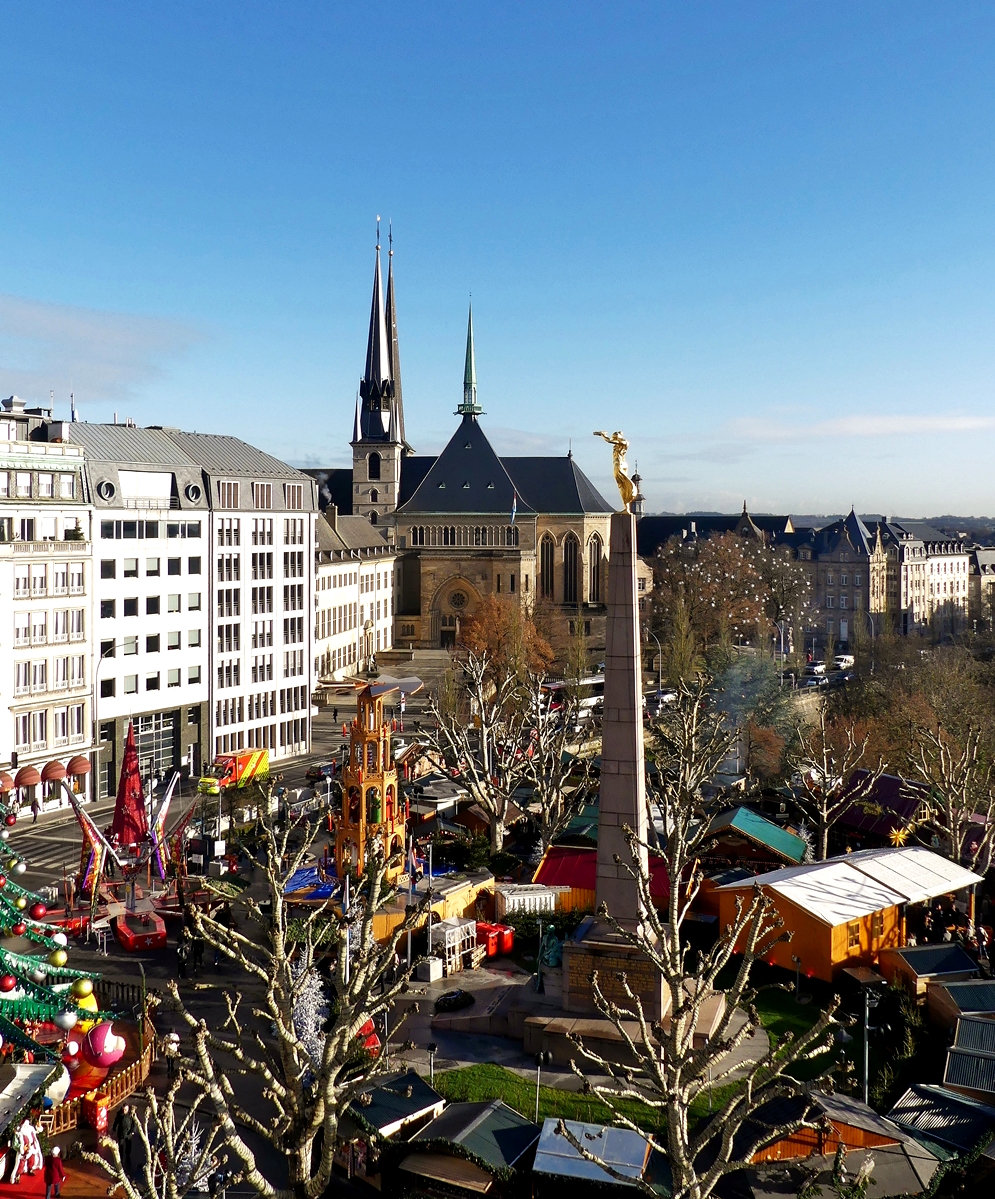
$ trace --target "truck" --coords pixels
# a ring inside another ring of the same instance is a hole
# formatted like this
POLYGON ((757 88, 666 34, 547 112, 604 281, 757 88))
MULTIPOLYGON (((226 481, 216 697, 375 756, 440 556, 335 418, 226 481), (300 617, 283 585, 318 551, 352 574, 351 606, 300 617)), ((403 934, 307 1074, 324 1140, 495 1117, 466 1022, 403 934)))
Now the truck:
POLYGON ((265 780, 269 774, 268 749, 256 749, 218 755, 199 780, 198 792, 207 795, 218 795, 223 790, 230 787, 242 789, 251 782, 265 780))

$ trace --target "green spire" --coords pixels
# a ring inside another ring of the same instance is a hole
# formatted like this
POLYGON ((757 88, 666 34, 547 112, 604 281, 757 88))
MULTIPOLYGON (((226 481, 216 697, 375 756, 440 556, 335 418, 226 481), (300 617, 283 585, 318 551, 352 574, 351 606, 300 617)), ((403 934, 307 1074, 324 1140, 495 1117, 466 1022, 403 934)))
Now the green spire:
POLYGON ((476 393, 477 387, 473 333, 472 310, 472 304, 469 311, 463 389, 463 401, 458 408, 457 414, 468 415, 478 415, 482 413, 482 408, 478 405, 476 393))

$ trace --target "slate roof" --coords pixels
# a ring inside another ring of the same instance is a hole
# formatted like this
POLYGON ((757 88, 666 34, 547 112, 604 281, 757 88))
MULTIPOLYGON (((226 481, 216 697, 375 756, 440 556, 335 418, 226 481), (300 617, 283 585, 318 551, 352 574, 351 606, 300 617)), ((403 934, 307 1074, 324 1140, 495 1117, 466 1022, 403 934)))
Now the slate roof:
POLYGON ((946 974, 977 972, 977 963, 971 959, 960 945, 950 943, 948 944, 909 946, 891 951, 900 956, 918 977, 928 977, 946 974))
POLYGON ((382 532, 363 516, 337 516, 335 527, 325 518, 320 519, 315 523, 319 551, 338 552, 352 550, 375 549, 383 551, 388 548, 388 543, 382 532))
POLYGON ((613 505, 603 498, 572 457, 566 457, 506 457, 501 460, 517 487, 521 509, 523 497, 533 510, 551 514, 612 513, 613 505))
MULTIPOLYGON (((637 553, 643 557, 652 557, 663 544, 673 536, 694 536, 705 539, 713 534, 734 532, 745 514, 687 513, 674 515, 654 515, 641 517, 637 523, 637 553)), ((755 526, 770 536, 783 533, 789 517, 777 515, 749 513, 749 518, 755 526)))
POLYGON ((223 475, 241 474, 255 477, 306 478, 301 471, 235 437, 212 434, 191 433, 172 429, 168 435, 192 460, 199 463, 211 474, 223 475))
MULTIPOLYGON (((506 469, 488 441, 475 417, 469 414, 464 416, 456 432, 431 467, 409 501, 401 506, 403 513, 478 514, 510 514, 516 488, 506 469)), ((532 511, 523 497, 518 497, 518 509, 522 514, 532 511)))
POLYGON ((903 1095, 888 1114, 888 1118, 928 1147, 936 1146, 958 1154, 969 1153, 974 1150, 983 1137, 995 1129, 995 1109, 940 1086, 914 1083, 903 1095))
POLYGON ((420 1142, 448 1141, 459 1145, 496 1169, 512 1167, 531 1147, 539 1138, 541 1128, 499 1100, 488 1102, 464 1103, 452 1103, 412 1139, 410 1146, 415 1149, 420 1142))
POLYGON ((363 1097, 369 1096, 369 1103, 364 1103, 362 1098, 358 1098, 350 1104, 350 1110, 362 1120, 381 1131, 403 1121, 409 1120, 443 1102, 442 1096, 414 1070, 405 1073, 379 1080, 376 1086, 362 1093, 363 1097))
POLYGON ((720 814, 713 819, 709 829, 709 833, 716 834, 729 830, 738 833, 790 862, 800 863, 804 857, 807 847, 805 840, 773 823, 745 806, 740 806, 729 812, 720 814))
POLYGON ((410 455, 402 459, 399 508, 403 513, 509 515, 517 493, 517 512, 522 515, 540 512, 564 515, 613 512, 613 507, 596 489, 572 457, 498 457, 474 415, 467 414, 438 458, 410 455))

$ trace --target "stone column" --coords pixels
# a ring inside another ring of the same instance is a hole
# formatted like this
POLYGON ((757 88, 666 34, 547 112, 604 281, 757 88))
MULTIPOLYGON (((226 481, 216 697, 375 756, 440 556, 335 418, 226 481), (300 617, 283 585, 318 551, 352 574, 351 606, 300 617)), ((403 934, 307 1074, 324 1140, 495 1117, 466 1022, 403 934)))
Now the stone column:
MULTIPOLYGON (((632 929, 641 923, 642 911, 636 883, 631 874, 634 864, 622 827, 629 826, 643 843, 646 839, 645 771, 642 714, 642 685, 637 585, 635 517, 627 512, 616 512, 611 519, 607 615, 607 627, 596 887, 597 911, 604 902, 616 921, 632 929)), ((647 865, 645 848, 640 848, 639 857, 644 871, 647 865)))

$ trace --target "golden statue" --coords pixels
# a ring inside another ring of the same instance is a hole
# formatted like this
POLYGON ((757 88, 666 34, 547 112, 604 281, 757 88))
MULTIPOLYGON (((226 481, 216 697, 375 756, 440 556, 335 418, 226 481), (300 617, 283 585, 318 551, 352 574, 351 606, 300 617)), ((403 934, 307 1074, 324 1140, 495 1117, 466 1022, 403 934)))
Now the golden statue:
POLYGON ((621 431, 615 431, 610 435, 604 431, 595 431, 593 435, 600 437, 613 446, 613 461, 615 478, 623 503, 623 510, 628 512, 630 504, 636 495, 636 489, 628 474, 628 468, 625 456, 629 446, 621 431))

